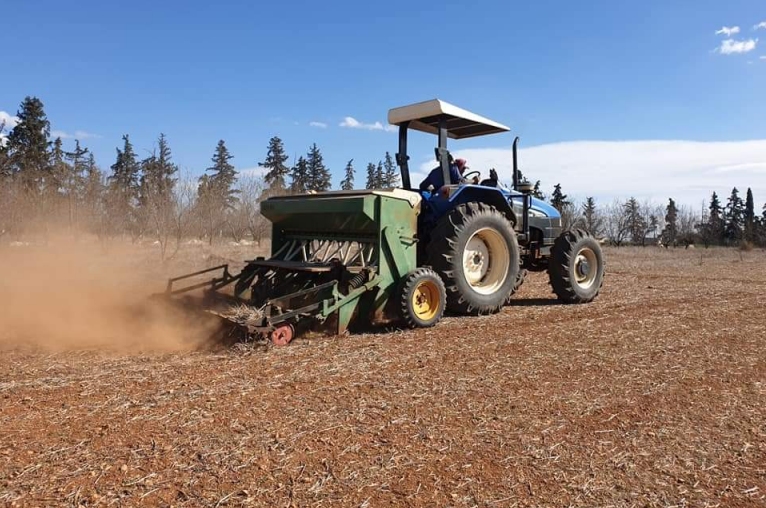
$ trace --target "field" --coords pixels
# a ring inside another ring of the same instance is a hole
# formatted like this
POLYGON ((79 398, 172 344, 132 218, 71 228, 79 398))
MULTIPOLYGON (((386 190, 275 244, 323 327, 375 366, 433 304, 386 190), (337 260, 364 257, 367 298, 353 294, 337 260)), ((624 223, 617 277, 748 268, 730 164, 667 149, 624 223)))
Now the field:
POLYGON ((31 256, 29 246, 0 251, 0 458, 0 502, 10 506, 432 506, 443 507, 586 506, 644 507, 697 506, 766 506, 766 253, 719 249, 607 248, 608 274, 602 296, 590 306, 560 306, 553 299, 544 273, 532 274, 512 304, 498 315, 475 318, 445 318, 435 329, 298 340, 286 348, 237 347, 211 351, 197 349, 194 332, 132 318, 126 302, 145 292, 163 289, 163 277, 224 260, 252 258, 253 247, 214 249, 190 245, 167 265, 150 266, 150 248, 100 250, 85 262, 77 249, 31 256), (117 309, 124 295, 126 309, 117 309))

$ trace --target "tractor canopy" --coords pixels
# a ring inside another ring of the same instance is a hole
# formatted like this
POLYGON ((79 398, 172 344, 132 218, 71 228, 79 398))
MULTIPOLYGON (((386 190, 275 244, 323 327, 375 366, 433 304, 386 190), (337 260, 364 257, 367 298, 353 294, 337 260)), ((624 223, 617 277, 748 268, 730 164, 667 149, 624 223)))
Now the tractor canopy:
POLYGON ((445 119, 448 138, 462 139, 510 131, 509 127, 438 99, 434 99, 391 109, 388 114, 389 124, 400 126, 405 125, 411 129, 433 134, 439 134, 440 120, 445 119))

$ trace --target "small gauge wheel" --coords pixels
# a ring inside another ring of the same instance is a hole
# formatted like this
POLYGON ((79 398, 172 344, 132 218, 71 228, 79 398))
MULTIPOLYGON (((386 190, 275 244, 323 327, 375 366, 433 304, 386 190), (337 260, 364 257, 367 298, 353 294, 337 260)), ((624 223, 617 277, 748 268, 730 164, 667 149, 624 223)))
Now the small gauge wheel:
POLYGON ((277 346, 284 346, 290 343, 293 339, 295 335, 294 327, 290 324, 285 324, 278 327, 270 333, 270 338, 273 344, 277 346))

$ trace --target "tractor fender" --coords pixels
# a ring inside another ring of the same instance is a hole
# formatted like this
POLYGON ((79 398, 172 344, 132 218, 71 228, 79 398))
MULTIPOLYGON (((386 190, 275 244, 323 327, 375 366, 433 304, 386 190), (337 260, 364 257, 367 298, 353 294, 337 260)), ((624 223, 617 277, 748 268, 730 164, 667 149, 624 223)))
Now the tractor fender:
POLYGON ((517 216, 507 198, 499 188, 477 185, 465 185, 459 187, 450 197, 450 202, 453 207, 462 204, 470 202, 476 202, 485 203, 494 207, 505 215, 511 223, 515 226, 519 224, 517 216))

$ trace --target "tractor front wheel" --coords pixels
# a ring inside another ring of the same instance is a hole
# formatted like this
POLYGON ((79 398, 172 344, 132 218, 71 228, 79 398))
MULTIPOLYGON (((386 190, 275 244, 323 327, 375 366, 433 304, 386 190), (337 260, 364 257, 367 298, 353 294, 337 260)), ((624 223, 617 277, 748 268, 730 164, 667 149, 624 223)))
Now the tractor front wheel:
POLYGON ((516 283, 520 265, 518 240, 512 224, 504 214, 488 204, 472 202, 457 207, 441 219, 431 235, 432 240, 427 250, 429 263, 440 274, 447 288, 447 308, 455 313, 467 315, 492 314, 501 310, 516 283))
POLYGON ((443 281, 431 268, 421 267, 408 274, 403 280, 400 295, 400 308, 404 325, 409 328, 417 328, 432 327, 442 318, 446 305, 446 291, 443 281))
POLYGON ((580 229, 573 229, 564 232, 557 238, 552 248, 548 267, 549 281, 554 292, 560 300, 566 303, 587 303, 593 301, 599 293, 603 284, 605 268, 605 261, 600 244, 589 234, 585 231, 580 229))

